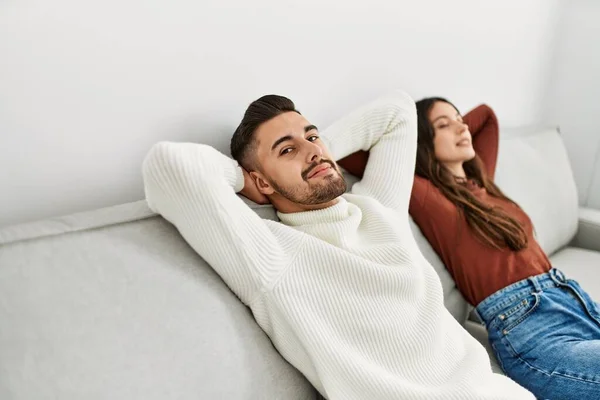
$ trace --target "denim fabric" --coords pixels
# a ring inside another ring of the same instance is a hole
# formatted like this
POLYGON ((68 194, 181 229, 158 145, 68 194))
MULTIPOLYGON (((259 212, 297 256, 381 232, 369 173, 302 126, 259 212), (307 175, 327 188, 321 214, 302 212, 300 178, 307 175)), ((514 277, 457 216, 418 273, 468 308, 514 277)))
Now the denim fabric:
POLYGON ((529 278, 509 286, 488 297, 477 306, 476 311, 487 327, 490 343, 503 370, 508 376, 529 390, 540 399, 559 400, 587 400, 600 399, 600 308, 574 280, 566 279, 561 271, 554 269, 548 273, 529 278))

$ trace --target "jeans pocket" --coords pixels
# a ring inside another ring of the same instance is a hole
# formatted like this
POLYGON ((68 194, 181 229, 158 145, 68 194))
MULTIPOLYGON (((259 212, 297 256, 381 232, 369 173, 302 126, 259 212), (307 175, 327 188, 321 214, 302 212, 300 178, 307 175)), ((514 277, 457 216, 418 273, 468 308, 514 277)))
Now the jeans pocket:
POLYGON ((505 308, 495 317, 495 323, 503 335, 506 335, 525 321, 535 310, 539 306, 540 297, 538 293, 533 293, 516 301, 505 308))
POLYGON ((533 317, 540 305, 541 297, 541 293, 532 293, 507 307, 496 316, 496 330, 499 340, 507 345, 507 348, 512 355, 516 356, 524 354, 535 348, 536 336, 539 331, 537 324, 544 322, 533 317))

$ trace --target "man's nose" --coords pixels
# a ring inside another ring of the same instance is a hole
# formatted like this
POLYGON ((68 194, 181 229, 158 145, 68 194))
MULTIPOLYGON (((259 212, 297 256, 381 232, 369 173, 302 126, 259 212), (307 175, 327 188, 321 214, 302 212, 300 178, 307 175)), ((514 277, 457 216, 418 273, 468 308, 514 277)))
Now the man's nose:
POLYGON ((308 146, 307 153, 307 162, 310 163, 318 163, 321 161, 323 154, 321 147, 315 144, 310 143, 308 146))

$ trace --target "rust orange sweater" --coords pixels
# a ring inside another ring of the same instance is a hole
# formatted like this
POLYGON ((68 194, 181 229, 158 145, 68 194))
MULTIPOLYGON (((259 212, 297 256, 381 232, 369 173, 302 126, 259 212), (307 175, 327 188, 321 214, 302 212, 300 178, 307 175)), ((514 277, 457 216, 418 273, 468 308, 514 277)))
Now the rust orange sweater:
MULTIPOLYGON (((528 238, 528 247, 517 252, 506 249, 498 250, 486 244, 476 237, 459 211, 429 180, 415 175, 409 211, 414 220, 442 260, 453 277, 460 291, 469 303, 476 305, 490 295, 505 287, 528 277, 546 272, 552 267, 549 260, 535 239, 531 220, 519 207, 509 202, 489 195, 485 189, 469 182, 467 186, 479 199, 490 205, 499 207, 522 223, 528 238)), ((497 119, 491 108, 485 105, 481 105, 465 115, 464 119, 472 133, 474 149, 484 163, 489 177, 494 178, 497 157, 499 132, 497 119)), ((339 161, 340 165, 357 176, 361 176, 369 153, 359 152, 339 161)))

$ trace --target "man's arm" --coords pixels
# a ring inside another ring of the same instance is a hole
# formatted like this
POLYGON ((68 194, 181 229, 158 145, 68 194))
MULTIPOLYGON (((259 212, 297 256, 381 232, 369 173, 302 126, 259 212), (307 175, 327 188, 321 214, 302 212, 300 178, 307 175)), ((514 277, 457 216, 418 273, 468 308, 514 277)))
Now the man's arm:
POLYGON ((493 180, 494 178, 497 160, 499 137, 499 127, 497 118, 494 112, 489 106, 482 104, 471 111, 464 116, 464 121, 468 126, 473 138, 473 146, 476 153, 482 160, 489 178, 493 180))
MULTIPOLYGON (((395 92, 394 94, 379 99, 357 110, 334 124, 323 132, 328 147, 337 160, 361 150, 369 152, 368 158, 362 180, 354 185, 352 193, 373 196, 384 205, 402 212, 407 212, 415 166, 417 138, 417 123, 415 103, 409 95, 403 92, 395 92)), ((361 160, 366 161, 363 153, 361 160)))
POLYGON ((236 194, 244 189, 244 173, 236 162, 209 146, 197 144, 160 142, 152 148, 143 163, 143 174, 147 201, 150 207, 176 226, 184 238, 196 252, 208 262, 245 304, 249 303, 260 288, 278 272, 277 266, 286 261, 279 244, 265 223, 236 194))

